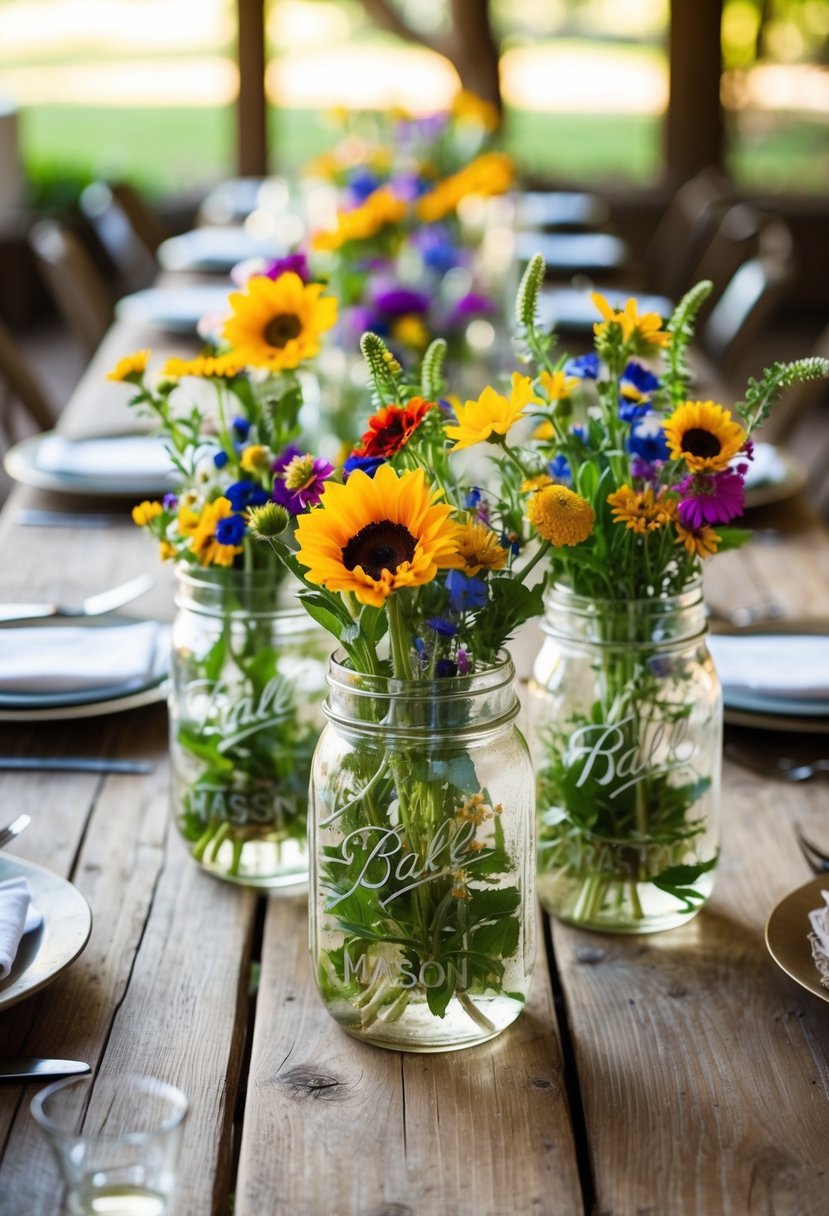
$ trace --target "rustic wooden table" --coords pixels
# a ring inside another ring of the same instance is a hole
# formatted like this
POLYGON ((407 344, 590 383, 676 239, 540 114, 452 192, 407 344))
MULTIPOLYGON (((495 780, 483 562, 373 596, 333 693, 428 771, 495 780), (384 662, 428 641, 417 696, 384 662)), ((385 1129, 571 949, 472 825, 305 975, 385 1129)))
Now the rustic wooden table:
MULTIPOLYGON (((83 1058, 100 1073, 148 1072, 182 1087, 190 1097, 175 1216, 224 1216, 234 1195, 236 1216, 506 1216, 525 1213, 678 1216, 801 1215, 829 1212, 829 1008, 778 971, 763 946, 763 923, 777 900, 810 878, 792 830, 796 821, 829 846, 825 786, 784 784, 725 764, 722 855, 715 892, 707 908, 683 929, 639 939, 600 936, 545 922, 532 999, 518 1022, 491 1044, 457 1054, 416 1056, 381 1051, 348 1038, 318 1002, 306 957, 306 914, 303 896, 265 898, 207 877, 191 861, 168 820, 166 710, 159 704, 102 718, 0 726, 0 753, 150 757, 156 768, 149 776, 28 773, 2 776, 0 821, 26 810, 33 824, 8 851, 69 877, 92 905, 92 938, 77 962, 43 991, 0 1014, 0 1053, 83 1058)), ((128 524, 102 529, 24 528, 15 521, 20 506, 75 506, 67 500, 20 487, 0 517, 3 598, 79 597, 151 569, 159 578, 153 591, 127 609, 132 615, 171 615, 171 583, 144 535, 128 524)), ((724 609, 776 598, 792 616, 824 614, 829 575, 829 538, 807 513, 786 504, 746 550, 713 561, 707 574, 710 598, 724 609)), ((0 1084, 0 1213, 4 1216, 55 1216, 62 1200, 56 1169, 28 1111, 36 1085, 0 1084)), ((119 356, 154 339, 117 324, 73 397, 60 426, 73 435, 124 428, 126 390, 102 378, 119 356)))

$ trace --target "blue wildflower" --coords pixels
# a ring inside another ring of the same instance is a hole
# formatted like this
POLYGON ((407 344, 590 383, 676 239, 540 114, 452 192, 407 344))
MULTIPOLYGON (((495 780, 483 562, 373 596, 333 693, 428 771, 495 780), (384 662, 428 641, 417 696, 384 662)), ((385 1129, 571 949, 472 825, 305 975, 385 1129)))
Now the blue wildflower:
POLYGON ((588 441, 587 428, 582 425, 573 425, 571 428, 571 435, 586 446, 588 441))
POLYGON ((427 620, 426 624, 435 632, 440 635, 447 638, 452 637, 457 633, 457 626, 453 623, 443 618, 435 617, 427 620))
POLYGON ((649 412, 633 423, 627 446, 629 451, 635 456, 641 457, 645 461, 651 464, 656 461, 664 461, 669 459, 670 454, 665 436, 662 416, 654 412, 649 412))
POLYGON ((262 505, 270 499, 266 490, 250 481, 240 480, 228 486, 224 493, 229 501, 234 512, 242 512, 250 507, 262 505))
POLYGON ((346 460, 344 464, 344 474, 346 478, 352 473, 357 470, 365 472, 368 476, 372 477, 379 467, 385 462, 382 457, 364 456, 353 453, 346 460))
POLYGON ((241 544, 245 534, 246 528, 245 522, 242 516, 238 514, 233 514, 218 521, 215 534, 218 544, 237 546, 241 544))
POLYGON ((437 678, 450 678, 456 676, 458 671, 457 665, 452 659, 446 658, 438 659, 435 669, 435 674, 437 678))
POLYGON ((355 200, 360 203, 364 202, 380 185, 379 178, 361 166, 352 171, 348 179, 348 189, 355 200))
POLYGON ((162 504, 165 510, 171 511, 176 509, 178 505, 178 497, 176 494, 168 492, 164 496, 162 500, 162 504))
POLYGON ((650 412, 650 407, 647 400, 638 403, 628 400, 624 400, 619 403, 618 413, 620 420, 627 423, 632 423, 640 419, 650 412))
POLYGON ((487 602, 488 594, 486 585, 482 580, 472 577, 468 577, 456 570, 450 570, 446 579, 446 586, 450 596, 451 607, 454 612, 459 613, 480 608, 487 602))
POLYGON ((232 427, 238 439, 242 440, 246 439, 251 428, 251 423, 245 418, 241 416, 234 416, 232 423, 232 427))
POLYGON ((213 459, 213 463, 217 469, 221 469, 226 466, 229 460, 228 454, 225 451, 221 450, 214 454, 213 459))
POLYGON ((600 367, 598 355, 592 352, 566 361, 563 370, 566 376, 596 380, 599 374, 600 367))
POLYGON ((521 546, 519 535, 514 531, 503 531, 499 539, 501 546, 506 549, 515 557, 520 552, 521 546))
POLYGON ((568 459, 562 454, 557 454, 552 461, 548 463, 547 469, 550 476, 556 481, 563 484, 572 482, 572 475, 570 465, 568 459))
POLYGON ((626 366, 620 379, 620 389, 623 396, 630 401, 639 402, 650 395, 660 387, 660 379, 641 363, 631 359, 626 366))

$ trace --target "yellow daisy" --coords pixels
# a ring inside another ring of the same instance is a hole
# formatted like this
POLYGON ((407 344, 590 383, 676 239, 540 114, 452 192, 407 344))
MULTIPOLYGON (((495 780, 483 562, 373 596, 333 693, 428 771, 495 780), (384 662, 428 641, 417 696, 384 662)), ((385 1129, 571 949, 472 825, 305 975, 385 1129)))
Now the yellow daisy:
POLYGON ((555 484, 541 489, 530 497, 527 509, 527 517, 539 536, 557 547, 578 545, 590 536, 595 522, 595 514, 590 504, 583 498, 565 486, 555 484))
POLYGON ((497 106, 491 102, 466 89, 461 89, 453 99, 451 109, 452 116, 461 123, 468 123, 481 126, 484 130, 491 133, 496 131, 500 124, 500 116, 497 106))
POLYGON ((594 332, 599 339, 605 336, 610 326, 615 324, 621 327, 623 343, 637 353, 647 353, 651 348, 667 347, 671 336, 662 329, 662 318, 656 313, 639 314, 637 301, 633 298, 628 299, 623 311, 614 310, 604 296, 597 292, 592 292, 591 300, 605 320, 594 325, 594 332))
POLYGON ((184 537, 192 536, 198 528, 202 512, 193 510, 189 505, 181 505, 177 514, 177 524, 180 535, 184 537))
POLYGON ((579 382, 578 377, 567 377, 563 370, 558 370, 552 373, 545 370, 540 373, 539 382, 549 402, 567 399, 579 382))
POLYGON ((371 478, 358 469, 342 484, 327 482, 318 507, 300 517, 296 533, 298 561, 308 569, 308 579, 333 591, 353 592, 361 603, 382 607, 387 597, 400 587, 422 585, 434 579, 439 569, 460 569, 464 563, 457 551, 460 527, 452 518, 452 507, 438 501, 442 494, 427 483, 422 469, 399 474, 386 463, 371 478))
POLYGON ((320 284, 306 284, 294 272, 286 272, 274 281, 262 275, 251 278, 244 293, 232 293, 228 300, 234 314, 224 324, 223 335, 232 348, 231 356, 241 363, 274 371, 295 368, 318 353, 320 334, 333 326, 337 318, 337 300, 333 297, 321 297, 325 287, 320 284))
POLYGON ((712 401, 696 402, 688 401, 679 406, 664 422, 664 431, 672 459, 684 459, 689 469, 694 472, 724 470, 746 440, 746 433, 742 426, 733 419, 730 412, 712 401))
POLYGON ((475 520, 469 520, 462 525, 457 544, 458 552, 463 561, 463 573, 471 577, 477 575, 482 570, 501 570, 506 564, 508 555, 506 550, 499 544, 497 534, 490 528, 475 520))
POLYGON ((554 484, 553 479, 548 473, 542 473, 526 479, 520 484, 520 491, 525 494, 532 494, 545 487, 554 484))
POLYGON ((406 215, 407 204, 396 196, 389 187, 382 187, 368 196, 360 206, 344 211, 338 212, 336 229, 330 231, 324 230, 316 232, 311 239, 312 248, 322 251, 335 251, 348 242, 369 239, 387 225, 399 224, 406 215))
POLYGON ((703 559, 716 553, 721 538, 712 527, 706 525, 696 530, 686 528, 677 520, 676 524, 677 538, 675 543, 683 545, 690 554, 698 556, 703 559))
POLYGON ((176 556, 176 550, 174 546, 170 541, 162 540, 159 545, 159 554, 160 560, 164 561, 173 560, 176 556))
POLYGON ((414 314, 407 314, 394 321, 391 328, 391 336, 393 340, 413 349, 423 349, 429 344, 429 332, 422 318, 414 314))
POLYGON ((163 509, 161 503, 157 501, 149 501, 145 500, 133 508, 131 514, 133 521, 139 526, 146 526, 154 519, 161 514, 163 509))
POLYGON ((216 565, 221 566, 231 566, 236 555, 242 552, 242 545, 221 544, 216 538, 216 529, 219 522, 233 514, 231 504, 227 498, 219 497, 213 502, 206 505, 191 538, 190 547, 202 566, 216 565))
POLYGON ((497 437, 504 437, 523 414, 529 403, 539 403, 534 394, 531 379, 516 372, 512 376, 512 386, 509 398, 497 393, 490 385, 485 388, 477 401, 467 401, 465 405, 456 407, 457 425, 449 424, 444 427, 447 437, 455 441, 452 452, 487 440, 500 441, 497 437))
POLYGON ((239 374, 245 364, 235 355, 212 356, 203 355, 190 360, 174 357, 168 359, 162 370, 162 374, 168 378, 177 379, 185 377, 193 377, 209 379, 218 378, 231 378, 239 374))
POLYGON ((255 473, 266 470, 270 466, 272 459, 270 451, 266 446, 259 444, 253 444, 245 447, 240 456, 240 466, 245 472, 255 473))
POLYGON ((107 379, 118 382, 129 381, 137 382, 146 370, 151 354, 151 349, 142 349, 120 359, 113 370, 107 374, 107 379))
POLYGON ((640 534, 656 530, 670 522, 673 513, 671 500, 655 498, 653 487, 649 486, 641 491, 636 491, 627 484, 607 496, 613 518, 615 523, 624 523, 626 528, 640 534))

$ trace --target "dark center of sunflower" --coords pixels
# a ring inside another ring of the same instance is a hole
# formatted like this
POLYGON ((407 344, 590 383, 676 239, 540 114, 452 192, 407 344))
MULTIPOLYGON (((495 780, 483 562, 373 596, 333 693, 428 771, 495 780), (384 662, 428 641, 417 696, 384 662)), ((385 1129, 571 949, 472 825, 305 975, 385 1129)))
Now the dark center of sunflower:
POLYGON ((343 564, 351 571, 359 565, 371 579, 380 579, 384 570, 394 574, 403 562, 410 562, 414 556, 416 545, 415 539, 404 525, 385 520, 368 524, 350 539, 342 551, 343 564))
POLYGON ((281 349, 285 347, 288 341, 297 337, 301 334, 302 326, 300 320, 295 314, 277 314, 270 319, 264 331, 264 338, 268 345, 281 349))
POLYGON ((721 450, 721 444, 717 436, 710 431, 703 428, 691 428, 682 435, 682 447, 685 452, 700 458, 713 457, 718 455, 721 450))

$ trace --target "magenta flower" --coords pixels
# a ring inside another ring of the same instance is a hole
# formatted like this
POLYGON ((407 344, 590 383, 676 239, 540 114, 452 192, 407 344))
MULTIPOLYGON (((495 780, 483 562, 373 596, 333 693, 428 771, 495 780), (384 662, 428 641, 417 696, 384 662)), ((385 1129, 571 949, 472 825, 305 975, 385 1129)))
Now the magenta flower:
POLYGON ((675 488, 682 497, 678 507, 679 520, 685 528, 696 530, 708 525, 725 524, 742 513, 744 506, 744 486, 743 477, 731 468, 719 472, 690 475, 683 479, 675 488))
POLYGON ((334 471, 333 466, 323 458, 316 458, 292 446, 286 449, 274 462, 273 469, 276 475, 271 497, 273 501, 284 507, 292 514, 297 515, 316 505, 319 501, 326 481, 334 471))

